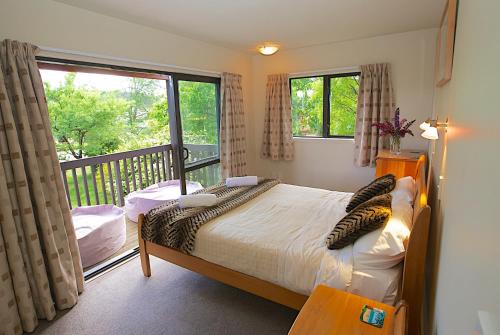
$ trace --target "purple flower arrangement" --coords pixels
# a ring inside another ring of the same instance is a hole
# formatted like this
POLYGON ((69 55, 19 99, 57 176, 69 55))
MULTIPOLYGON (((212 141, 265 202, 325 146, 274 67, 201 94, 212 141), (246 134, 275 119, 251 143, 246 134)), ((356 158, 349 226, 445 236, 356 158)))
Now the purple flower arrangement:
POLYGON ((398 107, 395 112, 395 116, 393 119, 393 123, 388 121, 375 123, 371 126, 378 128, 380 132, 380 136, 384 136, 388 135, 399 138, 404 138, 408 134, 414 136, 413 132, 409 129, 413 124, 416 120, 409 121, 405 118, 401 120, 400 117, 400 110, 398 107))
POLYGON ((400 154, 401 152, 400 146, 401 138, 403 138, 408 134, 414 136, 413 132, 409 129, 413 124, 416 120, 409 121, 406 119, 400 119, 400 110, 398 107, 395 112, 395 116, 392 123, 388 121, 374 123, 372 126, 377 128, 380 132, 380 136, 390 135, 390 151, 395 154, 400 154))

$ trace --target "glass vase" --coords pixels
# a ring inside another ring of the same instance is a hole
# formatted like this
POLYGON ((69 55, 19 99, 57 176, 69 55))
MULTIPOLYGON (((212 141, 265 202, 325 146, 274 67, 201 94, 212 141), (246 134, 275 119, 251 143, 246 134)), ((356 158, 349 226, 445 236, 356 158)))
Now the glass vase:
POLYGON ((393 154, 399 155, 401 152, 401 137, 395 136, 391 136, 390 139, 390 152, 393 154))

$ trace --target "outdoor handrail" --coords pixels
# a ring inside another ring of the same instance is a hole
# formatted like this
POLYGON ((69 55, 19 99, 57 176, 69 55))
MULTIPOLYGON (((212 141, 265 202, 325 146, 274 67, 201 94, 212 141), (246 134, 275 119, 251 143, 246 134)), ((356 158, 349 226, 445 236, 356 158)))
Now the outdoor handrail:
POLYGON ((76 204, 81 207, 83 202, 87 205, 108 204, 123 206, 126 194, 159 182, 169 180, 173 177, 171 159, 172 148, 170 144, 158 146, 79 159, 61 162, 60 165, 62 170, 67 199, 72 208, 72 197, 76 197, 76 204), (75 192, 70 192, 67 171, 71 171, 72 184, 75 192), (84 196, 84 201, 80 198, 81 191, 84 196), (79 177, 83 180, 80 184, 79 177))
MULTIPOLYGON (((60 162, 66 194, 70 207, 86 205, 113 204, 119 206, 125 206, 125 196, 131 192, 142 189, 159 182, 173 179, 172 148, 170 144, 157 146, 67 161, 60 162)), ((218 170, 213 168, 207 171, 205 162, 214 164, 214 157, 218 162, 218 144, 184 144, 190 153, 188 162, 186 160, 187 171, 190 177, 196 180, 218 180, 218 170)))

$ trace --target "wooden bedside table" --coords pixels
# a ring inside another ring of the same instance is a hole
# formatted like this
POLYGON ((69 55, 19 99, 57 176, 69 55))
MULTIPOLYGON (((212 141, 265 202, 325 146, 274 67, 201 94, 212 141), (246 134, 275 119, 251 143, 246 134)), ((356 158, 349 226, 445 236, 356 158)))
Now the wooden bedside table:
POLYGON ((376 161, 376 178, 384 175, 390 172, 395 175, 396 179, 398 179, 406 176, 410 176, 414 177, 416 173, 417 169, 417 164, 420 156, 425 154, 424 152, 416 150, 402 150, 400 155, 393 154, 388 150, 380 150, 377 156, 376 161))
POLYGON ((362 297, 325 286, 319 285, 314 291, 301 310, 288 335, 352 335, 371 334, 375 335, 390 334, 392 335, 394 330, 394 307, 366 298, 362 297), (384 310, 386 313, 383 328, 378 328, 360 321, 360 316, 362 308, 365 304, 377 308, 384 310))

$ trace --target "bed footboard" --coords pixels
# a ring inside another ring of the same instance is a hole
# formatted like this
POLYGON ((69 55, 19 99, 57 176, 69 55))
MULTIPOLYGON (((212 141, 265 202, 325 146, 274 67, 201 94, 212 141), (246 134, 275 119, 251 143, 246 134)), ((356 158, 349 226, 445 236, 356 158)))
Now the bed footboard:
POLYGON ((308 297, 272 283, 257 278, 207 261, 155 243, 144 240, 141 235, 141 229, 144 222, 144 215, 141 214, 138 219, 138 226, 139 230, 138 234, 141 265, 144 276, 151 277, 151 272, 149 256, 154 256, 162 259, 168 262, 182 267, 223 283, 243 290, 253 294, 297 310, 301 309, 308 297))

